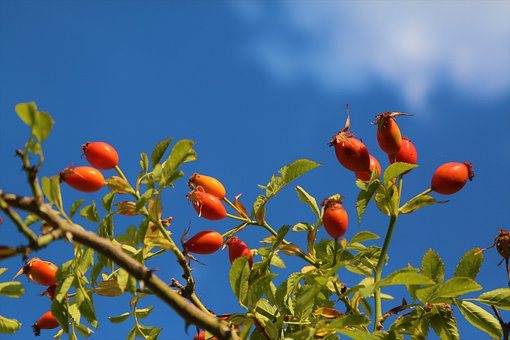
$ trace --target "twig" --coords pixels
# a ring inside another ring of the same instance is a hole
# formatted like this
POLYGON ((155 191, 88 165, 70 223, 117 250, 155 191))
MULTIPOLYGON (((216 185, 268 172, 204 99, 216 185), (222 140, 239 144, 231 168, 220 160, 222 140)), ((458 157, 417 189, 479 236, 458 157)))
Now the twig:
POLYGON ((509 338, 510 331, 510 327, 509 323, 505 323, 500 314, 499 311, 496 306, 493 305, 491 306, 500 324, 503 331, 503 340, 508 340, 509 338))

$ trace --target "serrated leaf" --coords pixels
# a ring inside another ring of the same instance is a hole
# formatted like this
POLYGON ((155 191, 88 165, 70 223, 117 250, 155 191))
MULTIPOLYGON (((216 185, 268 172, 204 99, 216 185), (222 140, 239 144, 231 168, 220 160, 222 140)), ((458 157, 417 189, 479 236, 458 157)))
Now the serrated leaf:
POLYGON ((99 222, 100 220, 96 205, 94 199, 91 204, 86 206, 80 210, 80 216, 81 216, 90 221, 95 222, 99 222))
POLYGON ((383 179, 384 177, 384 183, 386 184, 391 181, 395 178, 408 171, 417 167, 419 166, 416 164, 412 164, 400 162, 396 162, 388 166, 384 172, 383 179))
POLYGON ((124 178, 117 176, 113 176, 111 177, 106 179, 105 182, 109 189, 113 192, 121 194, 130 194, 134 193, 134 191, 131 186, 124 178))
POLYGON ((233 262, 229 272, 229 279, 231 287, 234 293, 238 299, 241 306, 246 308, 246 300, 249 288, 250 267, 248 262, 250 257, 245 256, 241 256, 233 262))
POLYGON ((45 197, 59 209, 59 211, 62 211, 62 199, 60 189, 60 180, 58 175, 55 175, 50 178, 44 176, 41 181, 42 185, 42 189, 45 197))
POLYGON ((278 173, 280 176, 273 175, 266 187, 266 197, 270 197, 275 195, 282 189, 291 182, 302 175, 308 172, 321 165, 321 164, 312 161, 307 159, 298 159, 292 163, 285 166, 279 169, 278 173))
MULTIPOLYGON (((390 190, 382 186, 380 186, 376 192, 374 198, 376 205, 381 212, 387 216, 390 216, 392 212, 391 207, 392 207, 391 200, 391 193, 387 190, 390 190)), ((392 191, 390 192, 395 192, 395 190, 394 186, 392 186, 392 191)))
POLYGON ((482 293, 476 300, 489 306, 493 305, 501 309, 510 310, 510 288, 502 288, 482 293))
POLYGON ((54 300, 56 301, 63 302, 67 297, 67 293, 74 281, 75 277, 74 275, 67 275, 64 280, 60 282, 60 284, 56 287, 55 292, 55 296, 54 300))
POLYGON ((469 278, 465 277, 454 277, 445 282, 437 291, 437 296, 440 297, 447 298, 452 297, 456 297, 470 292, 477 291, 483 288, 473 280, 469 278))
POLYGON ((445 271, 444 263, 439 255, 434 251, 430 248, 424 255, 422 259, 421 268, 422 273, 431 279, 436 283, 442 283, 444 279, 445 271))
POLYGON ((437 307, 433 307, 433 312, 429 317, 430 323, 436 334, 443 340, 455 340, 460 339, 457 326, 456 319, 453 317, 452 313, 443 309, 438 309, 437 307))
POLYGON ((269 274, 259 278, 249 285, 247 297, 247 302, 248 306, 255 306, 260 299, 269 289, 270 284, 272 280, 277 275, 273 274, 269 274))
POLYGON ((421 195, 410 200, 403 205, 399 210, 400 213, 404 214, 408 214, 413 212, 423 207, 431 205, 436 203, 441 204, 448 202, 449 201, 437 201, 434 197, 427 195, 421 195))
POLYGON ((403 268, 392 273, 380 281, 376 284, 376 288, 385 286, 396 285, 431 285, 435 282, 428 277, 424 275, 419 273, 414 269, 403 268))
MULTIPOLYGON (((360 191, 357 198, 356 206, 358 218, 358 224, 361 224, 362 217, 364 216, 368 204, 374 195, 376 191, 380 186, 380 182, 377 180, 373 182, 371 182, 367 185, 366 189, 360 191)), ((365 185, 367 184, 362 184, 365 185)))
POLYGON ((116 276, 119 289, 123 292, 125 291, 128 283, 129 277, 129 273, 125 270, 122 268, 120 268, 116 276))
POLYGON ((290 226, 288 225, 284 225, 278 230, 274 243, 272 244, 271 251, 274 251, 283 241, 286 235, 290 229, 290 226))
POLYGON ((114 277, 106 281, 97 282, 98 287, 93 290, 96 294, 103 296, 112 297, 119 296, 123 294, 123 291, 121 290, 117 281, 117 278, 114 277))
POLYGON ((475 279, 479 272, 484 259, 484 255, 480 248, 474 248, 465 253, 456 268, 454 276, 459 277, 468 277, 472 279, 475 279))
POLYGON ((380 237, 376 234, 369 231, 360 231, 353 236, 349 242, 349 244, 358 243, 370 240, 379 239, 380 237))
POLYGON ((320 217, 321 213, 321 211, 318 206, 315 198, 312 196, 301 187, 297 186, 295 189, 297 193, 300 200, 309 206, 313 213, 318 217, 320 217))
POLYGON ((252 215, 256 220, 259 224, 263 224, 263 222, 265 218, 265 204, 266 204, 268 200, 265 196, 261 195, 259 195, 256 199, 253 204, 253 210, 252 215))
POLYGON ((152 167, 153 167, 158 163, 159 163, 173 139, 174 138, 168 138, 158 143, 154 148, 151 155, 152 167))
POLYGON ((175 179, 171 178, 180 166, 186 162, 188 162, 196 160, 196 153, 193 148, 194 142, 190 140, 184 139, 175 143, 170 154, 168 158, 162 165, 162 178, 160 182, 161 185, 166 186, 171 183, 175 179))
POLYGON ((11 319, 4 317, 0 315, 0 333, 7 334, 12 334, 16 332, 20 329, 22 325, 19 321, 15 319, 11 319))
POLYGON ((467 321, 471 323, 475 327, 488 334, 491 338, 496 339, 500 339, 502 335, 502 331, 501 326, 499 322, 493 315, 477 305, 467 301, 461 301, 457 305, 459 309, 467 321))
POLYGON ((67 299, 63 299, 60 301, 55 298, 52 302, 51 306, 51 310, 55 318, 64 331, 64 332, 69 333, 69 320, 70 314, 69 316, 68 308, 67 299))
POLYGON ((70 208, 70 212, 69 217, 72 218, 84 202, 84 199, 78 199, 72 204, 70 208))
POLYGON ((121 323, 126 320, 130 317, 132 313, 131 312, 127 312, 117 316, 112 316, 108 317, 108 318, 111 323, 116 323, 114 324, 121 323))
POLYGON ((79 259, 77 266, 77 270, 78 270, 80 274, 84 275, 93 264, 94 262, 94 250, 91 248, 85 248, 85 249, 79 259))
MULTIPOLYGON (((76 288, 76 292, 75 303, 77 304, 78 308, 81 313, 91 325, 97 328, 98 323, 97 322, 94 305, 92 301, 91 297, 80 282, 76 288)), ((80 280, 75 280, 78 281, 80 280)))
POLYGON ((7 282, 1 282, 0 285, 0 296, 5 296, 14 298, 18 298, 24 294, 24 290, 23 286, 20 282, 14 281, 11 281, 7 282))

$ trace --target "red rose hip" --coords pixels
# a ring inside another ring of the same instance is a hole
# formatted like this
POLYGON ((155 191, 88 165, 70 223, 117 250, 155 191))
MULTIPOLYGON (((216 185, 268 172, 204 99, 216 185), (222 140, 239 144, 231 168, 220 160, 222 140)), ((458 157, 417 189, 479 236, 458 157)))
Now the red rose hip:
POLYGON ((470 162, 466 162, 462 163, 458 162, 449 162, 451 163, 446 163, 438 167, 434 173, 431 182, 431 189, 438 193, 446 195, 454 194, 463 188, 468 179, 472 180, 474 176, 472 165, 470 162))
POLYGON ((82 145, 82 149, 89 163, 96 168, 106 170, 111 169, 118 165, 119 157, 117 151, 110 145, 104 142, 88 142, 82 145))

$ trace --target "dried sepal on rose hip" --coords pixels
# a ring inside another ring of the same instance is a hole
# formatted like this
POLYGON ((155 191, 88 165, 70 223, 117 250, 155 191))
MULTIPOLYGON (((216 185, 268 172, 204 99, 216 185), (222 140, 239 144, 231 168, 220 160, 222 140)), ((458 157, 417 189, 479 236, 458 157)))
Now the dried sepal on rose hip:
POLYGON ((442 165, 437 168, 434 173, 431 182, 431 189, 436 192, 441 194, 448 195, 453 194, 462 189, 468 180, 472 181, 474 177, 474 173, 472 163, 468 162, 450 162, 442 165))
POLYGON ((354 137, 354 134, 349 131, 350 127, 350 120, 347 106, 347 119, 344 128, 333 137, 329 143, 329 146, 334 146, 336 156, 341 165, 352 171, 369 171, 370 167, 370 155, 364 143, 360 140, 354 137))
POLYGON ((229 248, 229 258, 231 263, 232 263, 238 258, 244 256, 248 256, 249 258, 249 265, 250 269, 252 268, 253 264, 253 255, 250 248, 249 248, 245 242, 241 241, 238 237, 234 236, 229 239, 226 242, 229 248))
POLYGON ((73 188, 80 191, 85 192, 95 192, 99 190, 104 186, 105 182, 104 177, 101 172, 96 169, 92 167, 86 166, 81 166, 77 167, 69 167, 63 170, 60 174, 60 181, 66 183, 73 188))
POLYGON ((219 198, 209 193, 205 192, 201 186, 198 186, 187 195, 188 200, 192 202, 194 208, 200 216, 210 220, 219 220, 225 218, 227 213, 225 208, 219 198))
POLYGON ((195 173, 189 178, 188 183, 191 189, 201 186, 204 190, 204 191, 217 197, 221 200, 225 197, 226 193, 226 189, 220 181, 213 177, 195 173))
POLYGON ((321 203, 324 208, 322 219, 323 224, 327 232, 331 237, 336 239, 342 237, 346 233, 348 226, 348 215, 342 204, 343 197, 340 195, 335 195, 326 199, 321 203))
POLYGON ((42 260, 36 257, 29 260, 24 265, 13 278, 14 279, 23 274, 24 274, 32 281, 39 284, 46 286, 52 286, 57 284, 56 275, 58 268, 56 265, 51 262, 42 260))
POLYGON ((376 171, 376 178, 380 177, 382 170, 381 166, 379 162, 374 156, 370 155, 370 167, 369 171, 356 171, 355 174, 356 178, 363 181, 369 181, 371 177, 373 172, 376 171))
POLYGON ((118 165, 119 159, 118 153, 112 146, 107 143, 103 142, 88 142, 82 145, 82 150, 88 161, 93 167, 105 170, 111 169, 118 165))
POLYGON ((41 330, 42 329, 54 329, 60 326, 58 322, 54 316, 51 310, 42 315, 32 326, 33 331, 35 336, 40 336, 41 330))
POLYGON ((212 230, 205 230, 196 234, 184 243, 184 247, 187 252, 198 254, 211 254, 215 252, 220 249, 223 243, 223 236, 216 231, 212 230))
POLYGON ((408 115, 400 112, 385 112, 376 116, 377 130, 376 134, 378 143, 380 147, 383 151, 389 155, 393 155, 397 153, 400 149, 402 144, 402 135, 399 127, 394 118, 394 117, 399 116, 408 115))

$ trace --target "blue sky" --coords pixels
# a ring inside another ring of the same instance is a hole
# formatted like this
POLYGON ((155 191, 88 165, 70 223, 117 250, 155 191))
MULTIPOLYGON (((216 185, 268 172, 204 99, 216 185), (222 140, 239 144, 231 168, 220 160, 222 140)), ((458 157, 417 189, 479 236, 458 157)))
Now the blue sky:
MULTIPOLYGON (((45 144, 46 161, 41 175, 52 176, 71 163, 81 166, 81 143, 103 139, 116 147, 121 157, 120 165, 131 180, 136 176, 140 152, 150 152, 157 142, 168 137, 195 139, 198 161, 184 166, 187 175, 198 172, 214 176, 223 181, 231 198, 240 192, 248 205, 260 193, 257 184, 264 184, 278 168, 299 158, 308 158, 324 164, 296 182, 320 200, 336 192, 344 195, 351 222, 346 238, 363 229, 384 234, 387 220, 371 205, 361 227, 355 223, 355 200, 357 193, 352 174, 340 166, 326 142, 344 125, 344 104, 351 105, 352 129, 384 166, 389 163, 377 146, 373 122, 375 114, 393 109, 415 115, 398 120, 403 132, 417 144, 420 167, 407 176, 403 197, 411 197, 425 189, 435 168, 444 162, 469 160, 474 163, 475 179, 445 205, 430 207, 399 220, 385 273, 411 264, 418 266, 424 253, 432 246, 445 260, 449 276, 463 253, 474 247, 490 245, 499 228, 509 228, 506 181, 510 160, 510 141, 506 135, 510 125, 510 3, 502 1, 460 3, 456 2, 245 2, 65 2, 0 1, 0 187, 10 192, 29 193, 13 151, 26 141, 28 130, 13 113, 16 102, 36 101, 40 109, 50 111, 56 122, 52 135, 45 144)), ((241 311, 228 284, 229 259, 225 251, 199 259, 208 264, 194 270, 198 292, 208 307, 219 313, 241 311)), ((199 219, 185 199, 185 180, 164 195, 164 214, 174 216, 173 231, 179 235, 190 222, 193 231, 213 228, 223 232, 236 225, 231 221, 210 222, 199 219)), ((0 299, 0 315, 18 318, 24 326, 12 339, 26 338, 31 332, 30 325, 49 308, 49 300, 36 296, 44 289, 24 280, 27 295, 17 300, 0 299)), ((276 227, 314 219, 300 201, 290 187, 268 206, 269 222, 276 227)), ((96 298, 100 327, 96 332, 97 339, 126 334, 133 321, 118 325, 109 324, 107 317, 129 310, 128 297, 115 300, 96 298)), ((164 327, 163 338, 185 338, 184 325, 171 309, 149 298, 142 304, 158 306, 146 323, 164 327)), ((495 267, 499 259, 494 250, 488 252, 478 280, 488 290, 506 285, 504 267, 495 267)), ((62 242, 36 254, 58 264, 72 257, 71 246, 62 242)), ((180 271, 169 253, 151 263, 163 278, 180 277, 180 271)), ((10 222, 1 225, 1 244, 17 245, 23 242, 10 222)), ((245 230, 240 235, 253 249, 266 234, 260 229, 245 230)), ((484 337, 457 314, 462 338, 484 337)), ((288 269, 279 272, 282 277, 301 268, 304 263, 285 257, 288 269)), ((21 265, 20 259, 11 259, 0 264, 10 268, 6 275, 13 275, 21 265)), ((63 195, 68 205, 81 195, 64 186, 63 195)), ((355 285, 355 277, 340 271, 341 280, 355 285)), ((120 235, 129 221, 119 219, 115 229, 120 235)), ((295 243, 303 244, 303 234, 289 236, 295 243)), ((84 197, 98 201, 106 191, 84 197)), ((86 221, 80 221, 88 230, 97 228, 86 221)), ((399 301, 403 292, 397 289, 394 297, 399 301)))

